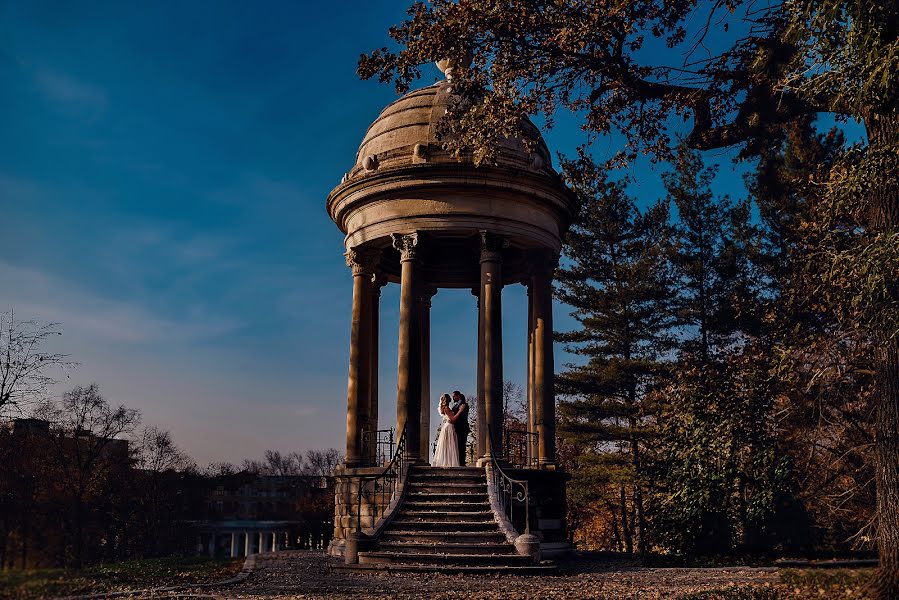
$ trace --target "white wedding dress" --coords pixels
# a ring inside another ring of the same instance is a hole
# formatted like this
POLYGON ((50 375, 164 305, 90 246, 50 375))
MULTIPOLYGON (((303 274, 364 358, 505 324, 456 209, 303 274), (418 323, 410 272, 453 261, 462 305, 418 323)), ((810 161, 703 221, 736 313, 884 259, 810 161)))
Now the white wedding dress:
POLYGON ((433 466, 438 467, 456 467, 461 466, 458 454, 458 449, 457 436, 454 425, 450 423, 447 416, 443 415, 442 421, 434 454, 433 466))

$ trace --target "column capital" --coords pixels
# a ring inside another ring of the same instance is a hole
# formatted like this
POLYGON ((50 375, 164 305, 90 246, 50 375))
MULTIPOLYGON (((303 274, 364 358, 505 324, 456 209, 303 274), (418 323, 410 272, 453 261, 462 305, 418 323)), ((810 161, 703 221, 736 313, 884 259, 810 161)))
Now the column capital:
POLYGON ((417 231, 410 234, 391 234, 392 242, 393 247, 400 252, 401 262, 416 261, 420 261, 420 237, 417 231))
POLYGON ((501 251, 509 246, 509 241, 502 237, 487 231, 483 230, 479 232, 480 236, 480 262, 501 262, 502 258, 501 251))
POLYGON ((375 274, 380 258, 380 250, 356 248, 351 248, 345 254, 346 262, 347 266, 351 268, 353 276, 367 276, 371 277, 375 274))

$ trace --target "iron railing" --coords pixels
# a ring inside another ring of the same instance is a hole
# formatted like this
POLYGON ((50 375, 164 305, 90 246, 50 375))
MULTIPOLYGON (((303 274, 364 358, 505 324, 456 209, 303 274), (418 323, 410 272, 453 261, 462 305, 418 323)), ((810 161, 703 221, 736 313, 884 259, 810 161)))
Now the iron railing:
POLYGON ((505 427, 503 431, 503 458, 516 468, 539 468, 539 460, 534 450, 537 446, 539 436, 537 432, 532 432, 520 427, 505 427))
POLYGON ((407 439, 405 425, 397 442, 395 453, 389 463, 381 473, 376 474, 359 476, 357 494, 356 532, 362 532, 362 509, 363 497, 371 499, 372 511, 372 529, 376 526, 379 520, 393 503, 400 488, 400 484, 405 481, 407 475, 410 462, 406 455, 406 447, 407 439))
POLYGON ((519 524, 522 520, 521 516, 523 511, 524 534, 530 534, 529 521, 530 514, 529 505, 529 492, 528 481, 524 480, 513 479, 506 473, 498 459, 497 449, 493 438, 492 431, 488 428, 487 432, 490 449, 490 474, 500 510, 505 514, 514 529, 516 525, 516 514, 519 524))
POLYGON ((365 464, 373 466, 379 465, 383 465, 393 457, 395 440, 394 439, 395 432, 394 428, 382 430, 363 430, 362 435, 362 441, 363 455, 365 459, 365 464))

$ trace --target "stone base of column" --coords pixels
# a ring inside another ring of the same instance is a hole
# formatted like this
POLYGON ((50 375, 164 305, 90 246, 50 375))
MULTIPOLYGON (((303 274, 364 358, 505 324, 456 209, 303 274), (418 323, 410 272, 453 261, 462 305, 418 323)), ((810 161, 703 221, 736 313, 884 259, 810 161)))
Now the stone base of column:
POLYGON ((344 557, 345 564, 358 564, 358 553, 370 550, 373 546, 373 542, 369 536, 360 532, 352 532, 347 537, 345 542, 344 557))
POLYGON ((352 469, 348 469, 341 465, 335 469, 336 481, 335 488, 334 529, 332 539, 327 552, 333 556, 343 556, 345 552, 345 543, 351 534, 355 533, 360 522, 363 529, 372 529, 376 523, 375 514, 380 514, 389 504, 390 498, 383 498, 379 495, 370 496, 363 496, 360 515, 359 497, 358 493, 360 477, 366 476, 377 475, 383 472, 383 467, 364 467, 352 469))
MULTIPOLYGON (((511 464, 507 459, 503 458, 497 458, 496 461, 503 469, 513 468, 511 464)), ((476 466, 480 467, 484 467, 492 462, 490 457, 482 457, 477 460, 476 466)))

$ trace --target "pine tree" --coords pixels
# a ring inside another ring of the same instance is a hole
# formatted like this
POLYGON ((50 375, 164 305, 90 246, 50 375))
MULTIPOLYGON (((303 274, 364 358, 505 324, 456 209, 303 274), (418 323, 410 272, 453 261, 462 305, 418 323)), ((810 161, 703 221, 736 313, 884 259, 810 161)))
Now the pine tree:
MULTIPOLYGON (((795 484, 797 494, 819 534, 810 543, 846 548, 852 540, 870 547, 875 502, 872 401, 874 349, 870 339, 842 325, 829 308, 818 272, 820 248, 827 243, 818 224, 824 211, 843 233, 838 243, 848 248, 860 232, 846 212, 829 210, 820 182, 840 159, 846 138, 835 128, 823 134, 816 131, 814 118, 808 117, 780 130, 762 152, 756 169, 746 179, 764 227, 764 249, 761 262, 767 288, 764 309, 775 358, 775 409, 780 416, 777 424, 778 450, 791 459, 801 476, 795 484)), ((833 242, 833 228, 826 236, 833 242)))
POLYGON ((671 294, 666 272, 663 242, 667 215, 664 205, 655 205, 642 215, 626 192, 625 182, 609 182, 592 161, 583 155, 576 161, 564 163, 565 170, 583 203, 579 219, 565 239, 565 261, 557 274, 557 298, 574 308, 572 315, 580 325, 578 330, 557 334, 569 352, 586 358, 583 364, 567 366, 557 379, 559 392, 568 398, 560 404, 563 439, 590 447, 594 452, 581 460, 588 465, 575 474, 574 496, 606 503, 616 520, 616 536, 628 553, 636 549, 645 554, 647 537, 643 506, 642 456, 651 410, 645 401, 662 368, 660 361, 669 347, 670 312, 667 305, 671 294), (591 491, 581 495, 580 485, 591 491), (609 489, 616 491, 613 501, 609 489))
POLYGON ((674 303, 680 340, 674 376, 659 397, 658 431, 659 443, 651 463, 655 485, 652 510, 653 523, 661 544, 680 551, 708 554, 728 553, 746 540, 761 515, 768 514, 758 504, 776 483, 768 475, 776 458, 770 453, 772 432, 771 397, 767 382, 769 352, 759 311, 760 280, 754 261, 759 251, 759 231, 750 221, 749 200, 733 202, 726 197, 716 197, 711 188, 717 170, 704 165, 699 154, 681 149, 672 171, 662 177, 678 218, 673 222, 670 258, 678 290, 674 303))

